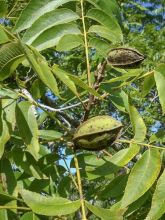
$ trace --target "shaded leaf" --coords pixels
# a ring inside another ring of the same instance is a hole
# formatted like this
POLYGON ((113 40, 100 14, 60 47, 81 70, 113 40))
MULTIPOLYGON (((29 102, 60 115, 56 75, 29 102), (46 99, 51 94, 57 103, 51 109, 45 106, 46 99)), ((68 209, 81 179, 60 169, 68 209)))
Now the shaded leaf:
POLYGON ((105 40, 94 37, 92 38, 90 38, 88 45, 89 43, 89 47, 95 48, 97 52, 105 58, 106 58, 108 53, 110 49, 110 46, 109 45, 105 40))
POLYGON ((88 17, 98 22, 102 25, 109 29, 109 30, 111 33, 111 41, 114 42, 118 41, 122 41, 122 32, 119 25, 116 20, 114 16, 111 14, 108 15, 103 11, 99 9, 90 9, 86 15, 88 17))
POLYGON ((66 71, 65 71, 61 69, 56 65, 55 64, 52 68, 52 70, 56 77, 57 77, 72 91, 77 97, 78 95, 77 90, 75 85, 73 81, 71 80, 66 71))
POLYGON ((160 218, 165 212, 165 169, 162 174, 157 183, 155 191, 153 195, 151 208, 147 216, 146 220, 155 220, 160 219, 160 218))
POLYGON ((56 50, 59 51, 68 51, 72 50, 72 49, 77 47, 81 45, 84 45, 83 39, 78 35, 70 34, 66 34, 68 35, 65 35, 60 39, 58 44, 57 45, 56 50))
POLYGON ((98 193, 98 198, 101 199, 105 199, 117 197, 123 195, 126 184, 128 179, 128 175, 120 175, 116 177, 110 182, 110 183, 104 186, 103 191, 102 188, 100 192, 100 189, 98 193))
POLYGON ((31 48, 31 51, 28 47, 24 46, 23 46, 26 56, 28 60, 32 67, 38 75, 43 83, 50 88, 53 92, 53 93, 59 97, 61 97, 60 96, 56 80, 53 75, 49 66, 45 59, 38 51, 33 48, 31 48))
POLYGON ((0 3, 0 17, 5 17, 5 15, 6 15, 8 10, 7 1, 5 0, 1 0, 0 3))
POLYGON ((10 135, 13 129, 14 129, 15 123, 15 110, 16 102, 11 99, 2 99, 0 102, 0 158, 1 158, 4 152, 4 149, 5 145, 10 138, 10 135))
POLYGON ((102 11, 103 11, 108 15, 112 15, 113 13, 114 17, 116 17, 119 23, 121 23, 121 13, 118 3, 117 4, 116 0, 106 1, 108 0, 86 0, 89 2, 97 8, 102 9, 102 11))
POLYGON ((161 166, 161 160, 159 151, 156 149, 148 149, 142 156, 139 160, 133 167, 129 176, 124 195, 122 199, 122 203, 121 207, 124 208, 126 207, 142 196, 152 185, 155 181, 159 174, 161 166))
POLYGON ((23 52, 21 47, 19 43, 17 42, 11 42, 13 43, 9 43, 3 44, 0 48, 0 81, 1 81, 9 77, 10 75, 17 67, 22 61, 24 58, 23 52))
POLYGON ((52 216, 59 215, 57 216, 66 215, 75 212, 80 206, 80 202, 79 200, 75 201, 71 201, 67 199, 60 197, 56 197, 44 196, 37 193, 26 190, 23 190, 20 192, 26 204, 31 208, 34 213, 48 216, 52 216))
POLYGON ((37 159, 38 157, 39 146, 38 139, 38 127, 37 123, 33 109, 33 107, 30 103, 26 101, 22 101, 17 105, 16 112, 16 118, 17 124, 19 131, 20 135, 27 146, 28 149, 31 154, 37 159))
POLYGON ((94 25, 90 27, 88 31, 90 33, 95 33, 99 35, 101 37, 113 42, 117 42, 118 40, 109 29, 109 28, 106 27, 102 25, 94 25))
POLYGON ((85 201, 85 204, 89 210, 93 213, 98 217, 104 220, 121 220, 123 219, 122 215, 122 211, 121 210, 114 212, 109 209, 99 208, 101 207, 91 205, 89 202, 85 201))

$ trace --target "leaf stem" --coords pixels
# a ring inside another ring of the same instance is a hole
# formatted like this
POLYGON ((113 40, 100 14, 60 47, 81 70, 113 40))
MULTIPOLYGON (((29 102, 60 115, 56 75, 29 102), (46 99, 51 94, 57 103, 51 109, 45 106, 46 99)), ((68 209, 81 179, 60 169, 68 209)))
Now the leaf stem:
POLYGON ((26 207, 10 206, 0 206, 0 209, 13 209, 26 210, 32 210, 30 208, 26 207))
POLYGON ((152 148, 156 148, 161 150, 165 150, 165 147, 160 147, 155 145, 151 145, 146 143, 139 142, 134 140, 131 140, 119 139, 114 142, 116 143, 129 143, 129 144, 133 143, 147 147, 152 148))
POLYGON ((64 162, 70 177, 71 177, 72 180, 74 184, 78 191, 79 189, 79 187, 74 178, 69 168, 65 158, 63 158, 63 160, 64 162))
POLYGON ((91 76, 90 71, 89 56, 88 48, 87 35, 85 23, 84 11, 83 0, 81 0, 81 14, 82 18, 83 30, 84 39, 85 49, 86 61, 87 69, 87 73, 88 83, 91 88, 91 78, 90 74, 91 76))
POLYGON ((79 167, 78 160, 75 152, 74 155, 74 160, 76 169, 77 177, 78 186, 80 198, 81 204, 82 216, 82 220, 87 220, 85 210, 85 205, 84 201, 82 188, 81 177, 79 167))

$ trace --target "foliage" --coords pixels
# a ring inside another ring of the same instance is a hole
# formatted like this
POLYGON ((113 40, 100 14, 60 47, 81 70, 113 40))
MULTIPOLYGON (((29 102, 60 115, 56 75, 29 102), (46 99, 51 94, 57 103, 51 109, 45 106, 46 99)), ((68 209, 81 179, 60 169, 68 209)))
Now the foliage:
POLYGON ((0 219, 9 220, 21 220, 86 219, 139 220, 143 219, 150 220, 164 219, 165 212, 164 197, 165 192, 164 185, 164 167, 165 163, 164 152, 165 134, 164 130, 165 98, 164 94, 165 82, 165 68, 164 43, 165 39, 164 22, 164 1, 96 0, 45 0, 41 1, 3 0, 0 4, 0 131, 0 219), (80 149, 75 152, 72 141, 74 131, 82 121, 97 115, 110 115, 122 122, 123 126, 121 137, 117 139, 113 145, 101 151, 91 152, 80 149), (127 69, 115 68, 107 64, 106 60, 109 50, 118 47, 135 48, 147 57, 139 68, 127 69))

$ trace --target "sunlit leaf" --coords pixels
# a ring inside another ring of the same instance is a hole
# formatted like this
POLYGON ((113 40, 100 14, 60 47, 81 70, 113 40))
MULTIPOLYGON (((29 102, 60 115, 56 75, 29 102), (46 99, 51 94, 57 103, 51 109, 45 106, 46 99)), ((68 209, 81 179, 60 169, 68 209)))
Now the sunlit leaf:
POLYGON ((130 144, 130 147, 125 149, 123 149, 119 151, 110 158, 110 161, 114 164, 118 166, 124 167, 123 166, 125 165, 139 152, 140 148, 137 144, 130 144))
POLYGON ((39 217, 32 212, 26 212, 25 214, 21 216, 20 220, 40 220, 39 217))
POLYGON ((154 76, 155 78, 157 88, 159 96, 160 102, 162 107, 162 111, 164 115, 165 113, 165 98, 164 91, 165 85, 164 87, 165 83, 165 64, 162 64, 158 66, 155 70, 154 76))
POLYGON ((68 9, 57 9, 45 14, 42 16, 35 22, 33 24, 25 33, 22 39, 22 41, 29 45, 42 33, 50 28, 55 26, 61 24, 67 23, 75 20, 79 18, 79 16, 74 12, 68 9))
POLYGON ((58 215, 56 216, 66 215, 75 212, 80 206, 80 202, 79 200, 75 201, 71 201, 67 199, 60 197, 53 196, 55 197, 46 196, 33 192, 27 190, 23 190, 22 189, 21 194, 26 204, 31 208, 34 213, 49 216, 53 216, 58 215))
POLYGON ((23 11, 19 18, 13 31, 15 32, 19 32, 28 28, 40 17, 48 12, 49 12, 68 2, 72 1, 74 0, 59 0, 53 1, 55 0, 49 0, 35 1, 31 0, 27 6, 23 11))
POLYGON ((136 109, 131 103, 129 107, 129 111, 132 127, 133 127, 134 135, 134 140, 139 141, 143 141, 145 139, 146 133, 147 130, 144 122, 143 119, 137 109, 136 109))
POLYGON ((152 74, 150 75, 145 77, 142 89, 142 97, 144 97, 148 94, 155 84, 154 75, 152 74))
POLYGON ((156 149, 148 149, 142 156, 139 160, 133 167, 129 176, 124 195, 122 199, 122 203, 121 207, 124 208, 126 207, 135 201, 143 195, 152 185, 155 181, 159 174, 161 166, 161 160, 159 151, 156 149))
POLYGON ((45 140, 50 140, 48 141, 59 139, 61 138, 63 134, 54 130, 39 130, 39 137, 45 140))
POLYGON ((69 34, 73 34, 74 33, 76 35, 82 34, 75 23, 69 23, 67 24, 63 24, 55 26, 51 28, 50 28, 42 33, 32 44, 32 46, 36 48, 41 51, 42 50, 56 46, 59 42, 62 37, 69 34))
POLYGON ((3 44, 9 42, 10 40, 8 37, 8 36, 0 24, 0 44, 3 44))

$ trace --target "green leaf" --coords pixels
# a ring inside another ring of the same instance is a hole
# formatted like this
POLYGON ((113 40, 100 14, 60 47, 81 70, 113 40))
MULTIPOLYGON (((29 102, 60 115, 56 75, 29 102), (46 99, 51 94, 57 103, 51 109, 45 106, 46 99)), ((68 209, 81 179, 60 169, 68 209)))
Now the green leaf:
POLYGON ((72 50, 72 49, 84 44, 82 37, 78 35, 76 35, 73 33, 74 34, 69 34, 65 35, 60 39, 58 44, 57 45, 56 50, 59 51, 68 51, 72 50))
POLYGON ((18 94, 16 92, 6 88, 3 88, 2 86, 2 89, 0 85, 0 96, 4 98, 10 98, 14 99, 18 98, 18 94))
POLYGON ((109 209, 99 208, 101 207, 91 205, 89 202, 85 201, 85 204, 88 209, 98 217, 104 220, 121 220, 123 219, 122 215, 122 211, 121 210, 114 212, 109 209))
POLYGON ((15 110, 16 102, 11 99, 2 99, 0 102, 0 158, 1 158, 4 152, 5 145, 10 138, 10 134, 14 128, 15 124, 15 110))
POLYGON ((6 0, 1 0, 0 3, 0 16, 1 18, 6 16, 8 9, 8 8, 6 0))
POLYGON ((26 190, 23 190, 20 192, 26 204, 31 208, 34 213, 49 216, 58 216, 65 215, 73 213, 77 210, 78 210, 80 206, 80 202, 79 200, 75 201, 71 201, 67 199, 60 197, 56 197, 44 196, 37 193, 26 190))
POLYGON ((69 78, 78 86, 81 88, 82 88, 90 93, 95 96, 101 99, 103 98, 101 97, 100 94, 97 93, 95 89, 94 91, 94 89, 90 87, 79 78, 76 76, 68 73, 69 78))
POLYGON ((45 50, 45 49, 53 47, 57 45, 62 37, 66 35, 71 34, 80 35, 81 33, 80 31, 75 23, 66 23, 68 24, 63 24, 55 26, 51 28, 50 28, 42 33, 32 44, 32 46, 36 48, 41 51, 41 50, 45 50))
POLYGON ((126 113, 125 102, 124 104, 123 95, 123 91, 119 92, 114 92, 110 97, 110 98, 112 102, 115 106, 116 107, 121 111, 122 111, 126 113))
POLYGON ((63 134, 59 132, 52 130, 39 130, 39 137, 42 139, 51 141, 52 140, 60 139, 61 138, 63 134))
POLYGON ((0 219, 7 220, 8 220, 7 211, 7 210, 0 209, 0 219))
POLYGON ((54 74, 59 74, 57 75, 60 79, 60 80, 68 84, 65 84, 70 88, 72 92, 78 96, 78 94, 74 93, 78 91, 76 90, 75 89, 75 85, 80 86, 78 87, 82 88, 90 93, 95 96, 101 99, 103 98, 94 90, 94 89, 90 87, 85 83, 78 77, 69 73, 64 70, 60 69, 56 64, 55 66, 54 64, 53 69, 54 74), (68 76, 69 77, 69 81, 68 78, 68 76), (68 83, 67 81, 68 80, 68 83))
POLYGON ((77 90, 75 85, 73 81, 71 80, 66 71, 65 71, 61 69, 56 65, 55 64, 52 68, 52 70, 56 77, 57 77, 72 91, 77 97, 78 95, 77 90))
POLYGON ((98 198, 102 200, 105 199, 118 197, 124 194, 124 190, 128 179, 128 175, 120 175, 116 177, 111 181, 111 182, 103 187, 101 186, 101 190, 98 191, 98 198), (103 191, 102 189, 103 188, 103 191))
POLYGON ((165 212, 165 169, 162 174, 157 183, 155 191, 153 195, 151 208, 147 216, 146 220, 157 220, 161 218, 161 217, 165 212))
POLYGON ((131 215, 139 209, 141 208, 139 207, 144 207, 142 206, 146 204, 144 203, 148 203, 149 206, 149 201, 151 196, 151 192, 148 190, 146 193, 137 200, 131 204, 125 213, 125 216, 129 216, 131 215))
POLYGON ((8 36, 1 25, 0 26, 0 44, 3 44, 9 42, 10 40, 8 37, 8 36))
POLYGON ((39 148, 38 137, 38 127, 34 112, 33 107, 30 103, 26 101, 23 101, 19 103, 16 108, 16 120, 20 135, 27 146, 29 152, 37 159, 38 157, 39 148))
POLYGON ((75 20, 79 18, 79 16, 74 12, 68 9, 57 9, 45 14, 42 16, 35 22, 33 24, 25 33, 22 39, 22 41, 29 45, 42 33, 50 28, 60 24, 64 24, 75 20))
POLYGON ((129 108, 129 112, 130 118, 134 133, 135 134, 133 139, 140 142, 144 140, 146 135, 147 130, 144 122, 143 119, 136 108, 131 104, 130 104, 129 108))
POLYGON ((121 23, 121 13, 120 8, 117 2, 115 1, 117 0, 106 1, 108 0, 86 0, 89 2, 97 8, 101 9, 104 12, 108 15, 113 15, 111 14, 115 15, 113 16, 117 18, 119 23, 121 23))
POLYGON ((115 154, 110 158, 110 162, 111 162, 116 165, 122 167, 128 163, 135 155, 139 152, 140 148, 137 144, 130 144, 130 147, 125 149, 120 150, 120 151, 115 154))
POLYGON ((4 204, 17 199, 17 198, 8 194, 4 192, 1 192, 0 190, 0 204, 4 204))
POLYGON ((155 75, 151 74, 150 75, 145 77, 142 89, 142 97, 144 97, 148 94, 155 84, 155 81, 154 76, 155 75))
POLYGON ((9 43, 3 44, 0 48, 0 81, 1 81, 9 77, 12 72, 16 69, 19 64, 23 61, 24 57, 22 49, 20 46, 21 45, 17 42, 11 42, 13 43, 9 43))
POLYGON ((165 97, 164 93, 165 85, 165 64, 162 64, 158 66, 155 70, 154 75, 155 79, 158 92, 160 103, 162 107, 162 111, 164 115, 165 113, 165 97))
POLYGON ((115 43, 121 40, 119 38, 119 40, 114 36, 113 32, 109 30, 110 29, 102 25, 94 25, 90 27, 88 31, 90 33, 94 33, 98 35, 103 38, 107 39, 107 40, 115 43))
POLYGON ((94 38, 90 38, 89 43, 89 47, 95 48, 97 52, 105 58, 106 58, 108 53, 110 49, 110 46, 109 45, 105 40, 93 37, 94 38))
POLYGON ((74 0, 59 0, 53 1, 55 0, 49 0, 35 1, 31 0, 27 6, 23 11, 19 18, 13 31, 13 32, 17 33, 28 28, 40 17, 48 12, 55 10, 57 8, 63 4, 74 0))
POLYGON ((38 51, 33 48, 31 48, 31 51, 28 47, 24 46, 23 45, 25 52, 26 56, 32 67, 38 75, 43 83, 50 88, 53 92, 53 93, 59 97, 61 97, 60 96, 56 80, 53 75, 49 66, 45 59, 38 51))
POLYGON ((39 217, 32 212, 29 212, 25 213, 25 214, 21 216, 20 220, 40 220, 39 217))
POLYGON ((9 160, 5 158, 4 157, 1 161, 0 166, 0 173, 3 173, 4 177, 5 176, 4 180, 6 181, 4 181, 6 185, 5 187, 7 192, 11 195, 14 195, 14 192, 16 188, 17 184, 17 182, 13 171, 12 166, 9 160))
POLYGON ((102 25, 109 29, 109 30, 111 33, 111 41, 114 42, 121 41, 123 40, 122 33, 121 29, 115 18, 112 14, 107 15, 105 12, 99 9, 90 9, 86 15, 88 17, 98 22, 102 25))
POLYGON ((129 176, 124 195, 122 199, 122 203, 121 207, 124 208, 126 207, 142 196, 152 185, 155 181, 159 174, 161 166, 161 160, 159 151, 156 149, 148 149, 142 156, 139 160, 133 167, 129 176))

